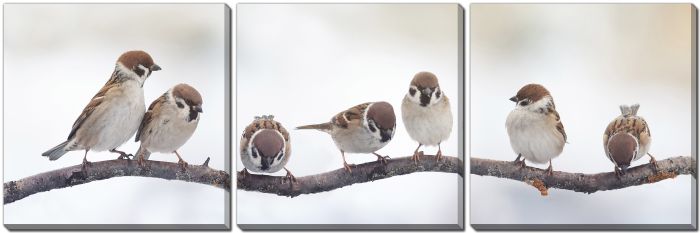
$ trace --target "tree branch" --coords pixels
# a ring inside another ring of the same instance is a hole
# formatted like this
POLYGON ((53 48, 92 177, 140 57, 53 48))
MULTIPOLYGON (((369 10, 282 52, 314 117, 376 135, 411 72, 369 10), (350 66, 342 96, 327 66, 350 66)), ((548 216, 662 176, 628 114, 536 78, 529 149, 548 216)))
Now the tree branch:
POLYGON ((483 176, 491 176, 510 179, 524 182, 533 186, 539 190, 543 196, 547 195, 547 188, 554 188, 570 190, 589 194, 598 191, 621 189, 626 187, 658 182, 665 179, 674 178, 678 175, 685 174, 689 174, 697 178, 696 161, 690 157, 685 157, 681 156, 657 161, 658 170, 655 172, 652 164, 646 164, 628 169, 626 174, 619 177, 613 172, 593 174, 571 173, 558 171, 554 171, 554 175, 549 176, 545 174, 545 170, 531 167, 522 168, 511 161, 500 161, 470 157, 470 166, 471 174, 483 176))
POLYGON ((205 165, 190 165, 184 170, 176 163, 149 160, 145 162, 145 167, 141 167, 134 160, 119 159, 112 160, 93 162, 84 171, 81 165, 77 165, 47 172, 28 177, 15 181, 10 181, 4 184, 4 204, 8 204, 28 196, 36 193, 88 183, 94 181, 124 176, 134 176, 160 178, 170 180, 177 180, 212 185, 230 191, 230 175, 223 171, 212 169, 205 165))
POLYGON ((297 182, 293 183, 286 180, 284 176, 273 176, 252 174, 248 173, 243 177, 240 171, 236 179, 238 180, 237 187, 242 190, 255 191, 293 197, 303 194, 307 194, 323 192, 332 190, 357 183, 361 183, 388 178, 394 176, 403 175, 418 172, 437 172, 456 173, 464 178, 464 166, 463 161, 455 157, 443 156, 439 162, 436 162, 434 155, 423 155, 417 165, 408 157, 389 159, 387 164, 383 164, 378 161, 351 166, 353 172, 349 173, 343 168, 324 173, 296 178, 297 182))

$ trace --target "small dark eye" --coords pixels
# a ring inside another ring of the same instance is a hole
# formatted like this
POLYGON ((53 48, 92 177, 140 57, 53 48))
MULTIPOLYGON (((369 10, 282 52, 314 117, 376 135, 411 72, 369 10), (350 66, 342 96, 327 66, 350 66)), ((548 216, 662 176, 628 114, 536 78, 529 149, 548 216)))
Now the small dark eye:
POLYGON ((527 106, 529 103, 529 101, 525 100, 522 101, 518 104, 522 106, 527 106))
POLYGON ((179 109, 180 107, 181 109, 185 107, 184 106, 181 102, 176 102, 176 103, 179 109))

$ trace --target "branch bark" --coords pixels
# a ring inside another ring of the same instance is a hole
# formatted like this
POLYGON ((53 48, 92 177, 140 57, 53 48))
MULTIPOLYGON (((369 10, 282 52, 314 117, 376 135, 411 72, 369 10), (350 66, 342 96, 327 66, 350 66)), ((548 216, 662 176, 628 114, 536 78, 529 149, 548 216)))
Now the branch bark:
POLYGON ((510 179, 524 182, 533 186, 539 190, 543 196, 547 194, 548 188, 554 188, 570 190, 589 194, 598 191, 614 190, 634 186, 657 182, 669 178, 674 178, 678 175, 689 174, 697 178, 696 160, 690 157, 680 156, 658 161, 657 162, 658 169, 655 171, 652 164, 646 164, 628 169, 626 174, 619 177, 613 172, 600 173, 596 174, 570 173, 566 172, 556 171, 550 176, 545 174, 545 170, 531 167, 522 168, 511 161, 500 161, 470 157, 470 166, 471 174, 483 176, 491 176, 510 179))
POLYGON ((82 169, 82 165, 77 165, 47 172, 28 177, 15 181, 11 181, 4 183, 4 204, 8 204, 28 196, 36 193, 88 183, 94 181, 124 176, 134 176, 160 178, 170 180, 176 180, 206 184, 221 188, 230 191, 231 185, 230 175, 228 173, 210 168, 206 164, 202 165, 189 165, 184 170, 176 163, 148 160, 145 167, 138 166, 135 160, 119 159, 95 162, 92 162, 86 169, 82 169))
POLYGON ((253 174, 247 173, 244 178, 241 172, 238 172, 237 181, 237 188, 243 190, 275 194, 282 196, 294 197, 303 194, 308 194, 328 191, 354 184, 383 179, 395 176, 408 174, 416 172, 435 172, 456 173, 464 178, 464 162, 456 157, 443 156, 439 162, 435 160, 435 155, 423 155, 417 165, 409 157, 405 157, 389 159, 387 164, 383 164, 378 161, 351 166, 352 172, 348 172, 343 168, 324 173, 296 178, 297 182, 293 183, 286 180, 284 176, 274 176, 253 174))

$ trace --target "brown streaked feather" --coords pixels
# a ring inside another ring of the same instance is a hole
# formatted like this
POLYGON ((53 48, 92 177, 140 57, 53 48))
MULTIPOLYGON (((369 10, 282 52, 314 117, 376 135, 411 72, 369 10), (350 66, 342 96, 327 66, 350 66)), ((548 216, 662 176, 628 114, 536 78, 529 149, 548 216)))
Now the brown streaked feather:
POLYGON ((122 82, 118 78, 118 73, 116 70, 105 84, 93 97, 83 110, 80 115, 73 124, 71 132, 70 132, 67 140, 73 139, 83 123, 103 101, 103 97, 107 96, 107 92, 116 86, 120 85, 122 82))
POLYGON ((337 114, 332 118, 331 123, 339 127, 346 128, 351 124, 359 124, 362 120, 364 113, 371 102, 368 102, 354 106, 344 111, 337 114))
POLYGON ((555 126, 557 130, 563 137, 565 143, 567 140, 567 135, 564 129, 563 125, 561 121, 560 116, 556 110, 555 111, 554 106, 553 104, 547 108, 548 114, 549 114, 554 117, 555 121, 557 122, 556 126, 555 126))
POLYGON ((160 109, 163 103, 167 102, 167 93, 165 93, 155 100, 149 105, 148 109, 144 115, 144 116, 138 129, 135 140, 137 142, 139 141, 141 137, 143 137, 146 132, 145 129, 150 124, 153 119, 153 113, 156 109, 160 109))
POLYGON ((263 129, 271 129, 279 131, 282 135, 285 141, 289 141, 289 134, 287 130, 278 122, 274 120, 270 119, 261 118, 255 120, 244 129, 243 138, 249 140, 256 131, 263 129))

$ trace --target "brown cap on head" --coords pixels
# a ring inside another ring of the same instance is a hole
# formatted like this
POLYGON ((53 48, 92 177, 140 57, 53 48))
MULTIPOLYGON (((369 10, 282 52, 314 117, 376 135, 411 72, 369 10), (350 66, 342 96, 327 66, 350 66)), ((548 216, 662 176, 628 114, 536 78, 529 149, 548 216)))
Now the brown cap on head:
POLYGON ((367 118, 374 120, 378 127, 385 129, 391 129, 395 127, 396 119, 393 108, 390 103, 384 102, 377 102, 370 105, 367 114, 367 118))
POLYGON ((609 140, 607 145, 610 155, 615 162, 618 166, 629 165, 634 157, 634 154, 637 148, 637 143, 633 136, 627 133, 619 133, 612 136, 609 140))
POLYGON ((541 85, 537 84, 529 84, 524 86, 517 92, 516 96, 513 97, 509 100, 516 102, 517 102, 524 99, 528 99, 532 101, 533 102, 535 102, 550 94, 548 90, 541 85))
POLYGON ((199 106, 201 109, 202 102, 202 98, 199 92, 195 89, 189 85, 182 83, 184 84, 179 84, 174 87, 172 92, 173 96, 181 98, 189 105, 194 107, 199 106))
POLYGON ((282 137, 272 129, 263 129, 255 135, 252 142, 253 144, 260 154, 260 156, 267 157, 273 157, 277 155, 283 148, 284 142, 282 137))
POLYGON ((432 73, 424 71, 425 72, 420 72, 415 75, 411 83, 411 85, 415 86, 421 89, 426 88, 434 88, 439 86, 438 80, 436 76, 432 73))
POLYGON ((138 50, 134 51, 129 51, 124 53, 118 58, 118 62, 119 62, 126 67, 132 70, 140 64, 152 71, 156 71, 162 69, 157 65, 156 65, 150 55, 143 51, 138 50))

